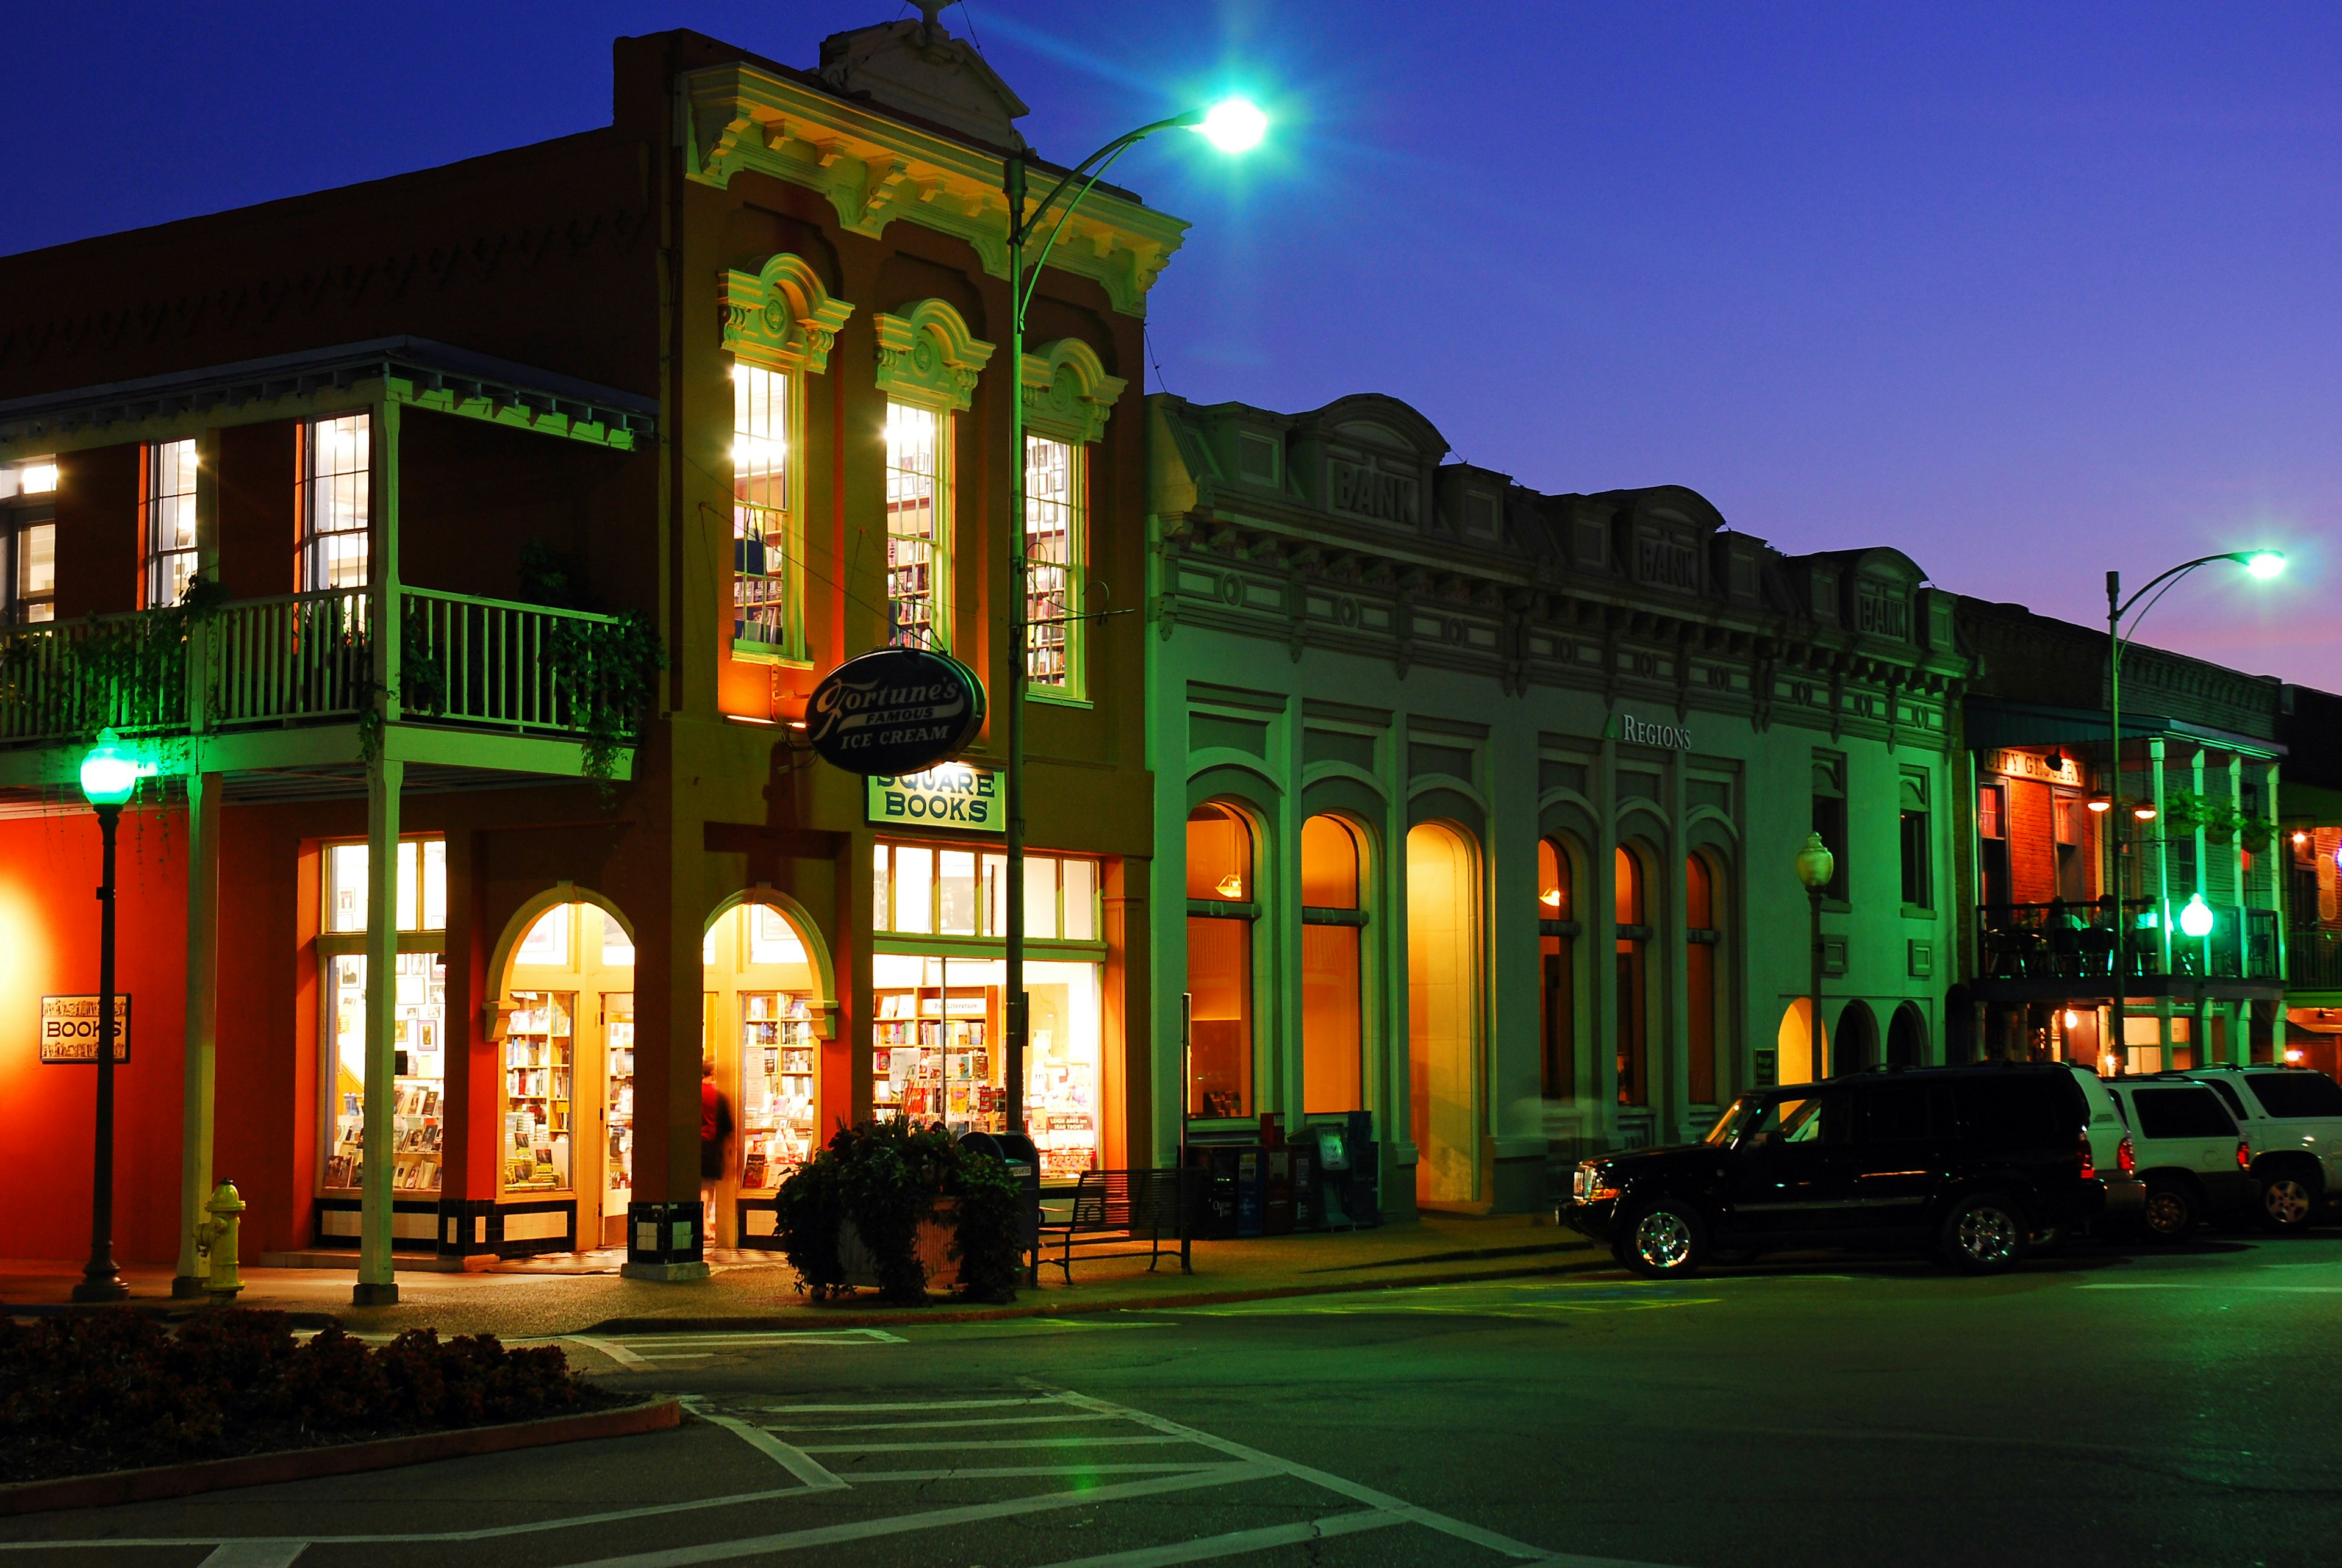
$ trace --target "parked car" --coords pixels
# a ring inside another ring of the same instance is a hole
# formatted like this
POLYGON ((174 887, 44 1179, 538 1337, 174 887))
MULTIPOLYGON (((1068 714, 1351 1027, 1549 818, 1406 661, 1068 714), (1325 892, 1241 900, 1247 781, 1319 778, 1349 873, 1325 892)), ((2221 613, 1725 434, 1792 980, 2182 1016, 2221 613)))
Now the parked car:
POLYGON ((2342 1193, 2342 1084, 2312 1069, 2266 1064, 2194 1069, 2185 1075, 2209 1084, 2232 1111, 2253 1151, 2253 1174, 2259 1191, 2263 1218, 2276 1229, 2293 1230, 2307 1226, 2327 1203, 2342 1193))
POLYGON ((2220 1094, 2209 1084, 2175 1074, 2105 1081, 2134 1141, 2136 1173, 2146 1187, 2142 1221, 2149 1236, 2164 1241, 2180 1240, 2198 1223, 2252 1211, 2257 1194, 2250 1146, 2220 1094))
POLYGON ((1819 1247, 1930 1251, 1967 1273, 1999 1273, 2026 1256, 2031 1236, 2137 1219, 2146 1190, 2131 1170, 2133 1149, 2106 1088, 2093 1074, 2065 1064, 2000 1064, 1968 1068, 1888 1068, 1740 1095, 1700 1143, 1590 1159, 1577 1165, 1564 1222, 1610 1248, 1625 1267, 1651 1278, 1682 1277, 1721 1255, 1819 1247), (2117 1131, 2108 1164, 2093 1135, 2101 1116, 2117 1131))

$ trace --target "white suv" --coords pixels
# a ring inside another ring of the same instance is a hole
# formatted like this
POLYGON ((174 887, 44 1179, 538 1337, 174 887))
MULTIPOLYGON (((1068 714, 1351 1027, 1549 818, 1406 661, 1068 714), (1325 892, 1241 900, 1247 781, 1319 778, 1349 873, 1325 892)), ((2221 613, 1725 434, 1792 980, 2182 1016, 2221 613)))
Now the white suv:
POLYGON ((2195 1068, 2184 1075, 2210 1084, 2234 1114, 2253 1152, 2253 1173, 2259 1189, 2264 1217, 2278 1230, 2305 1228, 2327 1202, 2342 1193, 2342 1084, 2311 1069, 2272 1065, 2195 1068))
POLYGON ((2175 1074, 2107 1080, 2106 1085, 2135 1139, 2137 1174, 2147 1185, 2143 1222, 2149 1234, 2157 1241, 2180 1241, 2200 1222, 2249 1209, 2257 1193, 2249 1146, 2220 1094, 2211 1085, 2175 1074))

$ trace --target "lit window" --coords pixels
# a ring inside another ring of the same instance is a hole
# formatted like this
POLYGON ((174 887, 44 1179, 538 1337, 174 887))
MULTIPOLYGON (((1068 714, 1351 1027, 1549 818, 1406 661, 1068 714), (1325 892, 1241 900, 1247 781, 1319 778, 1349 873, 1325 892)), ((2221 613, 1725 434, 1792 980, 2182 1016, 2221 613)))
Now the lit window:
POLYGON ((1639 1106, 1650 1103, 1646 1075, 1646 987, 1648 949, 1644 875, 1641 861, 1623 845, 1616 850, 1614 863, 1616 938, 1616 1067, 1617 1104, 1639 1106))
POLYGON ((1227 907, 1248 899, 1254 864, 1250 825, 1235 810, 1213 804, 1192 812, 1186 824, 1187 989, 1191 997, 1187 1114, 1208 1117, 1246 1117, 1251 1115, 1253 1069, 1251 910, 1227 907))
POLYGON ((790 374, 744 364, 735 366, 734 474, 734 636, 736 641, 778 650, 794 649, 790 621, 791 599, 787 569, 796 537, 789 470, 793 449, 796 384, 790 374))
MULTIPOLYGON (((404 839, 398 846, 397 930, 407 932, 444 930, 445 923, 445 844, 444 838, 404 839)), ((363 842, 329 844, 325 849, 325 906, 320 924, 324 931, 334 934, 361 934, 367 931, 368 845, 363 842)))
POLYGON ((197 464, 195 441, 189 440, 148 444, 145 454, 145 603, 149 609, 176 604, 197 567, 195 498, 197 464))
POLYGON ((931 409, 892 401, 887 405, 886 509, 889 645, 943 649, 948 645, 949 542, 950 488, 945 448, 948 417, 931 409))
POLYGON ((0 467, 0 624, 22 624, 51 622, 55 616, 55 530, 53 498, 58 484, 56 459, 39 457, 0 467))
MULTIPOLYGON (((874 847, 872 929, 914 934, 940 934, 999 938, 1007 934, 1006 855, 882 843, 874 847)), ((1093 860, 1037 854, 1026 856, 1026 936, 1032 941, 1095 942, 1097 938, 1098 863, 1093 860)))
POLYGON ((546 911, 533 924, 521 941, 514 957, 515 964, 539 966, 567 967, 569 961, 569 928, 574 905, 563 904, 546 911))
POLYGON ((1364 1109, 1363 1079, 1362 944, 1359 842, 1353 828, 1337 817, 1319 814, 1306 820, 1301 833, 1303 1110, 1311 1114, 1364 1109))
POLYGON ((1686 1077, 1687 1098, 1692 1104, 1708 1105, 1730 1097, 1718 1088, 1718 1042, 1723 998, 1718 983, 1717 964, 1721 935, 1715 870, 1702 854, 1691 854, 1686 861, 1686 977, 1688 1028, 1686 1077))
POLYGON ((1027 435, 1026 468, 1026 547, 1027 557, 1027 680, 1076 696, 1081 693, 1080 647, 1074 604, 1085 543, 1081 450, 1066 441, 1027 435))
POLYGON ((1576 1094, 1576 935, 1573 863, 1566 849, 1549 839, 1538 845, 1539 866, 1540 1024, 1542 1094, 1547 1098, 1569 1100, 1576 1094))
POLYGON ((370 540, 371 416, 359 413, 305 423, 301 428, 299 489, 300 586, 304 593, 363 588, 368 581, 370 540))

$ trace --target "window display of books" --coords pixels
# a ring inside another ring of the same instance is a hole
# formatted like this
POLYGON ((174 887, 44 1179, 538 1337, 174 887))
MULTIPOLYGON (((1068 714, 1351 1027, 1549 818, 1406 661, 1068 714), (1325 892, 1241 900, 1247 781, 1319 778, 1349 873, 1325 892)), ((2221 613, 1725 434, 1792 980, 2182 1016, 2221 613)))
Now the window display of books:
POLYGON ((743 1189, 762 1191, 776 1189, 790 1170, 810 1157, 816 1134, 816 1041, 805 999, 793 994, 741 993, 743 1014, 741 1117, 743 1189))
POLYGON ((635 1055, 635 1026, 632 994, 611 994, 605 996, 606 1060, 605 1186, 610 1193, 624 1195, 631 1192, 635 1055))
MULTIPOLYGON (((439 1190, 444 1129, 445 964, 440 954, 416 953, 397 955, 393 1005, 394 1083, 391 1124, 394 1190, 425 1194, 439 1190)), ((332 966, 335 1079, 332 1144, 325 1155, 323 1185, 328 1189, 355 1189, 362 1178, 364 1148, 365 957, 340 954, 332 966)))
POLYGON ((874 1109, 879 1116, 902 1115, 922 1124, 941 1123, 955 1131, 999 1131, 1004 1124, 989 1039, 987 989, 878 991, 874 1044, 874 1109))
POLYGON ((505 1110, 502 1156, 504 1184, 507 1190, 566 1190, 570 1184, 572 1078, 575 994, 517 991, 504 1047, 505 1110))

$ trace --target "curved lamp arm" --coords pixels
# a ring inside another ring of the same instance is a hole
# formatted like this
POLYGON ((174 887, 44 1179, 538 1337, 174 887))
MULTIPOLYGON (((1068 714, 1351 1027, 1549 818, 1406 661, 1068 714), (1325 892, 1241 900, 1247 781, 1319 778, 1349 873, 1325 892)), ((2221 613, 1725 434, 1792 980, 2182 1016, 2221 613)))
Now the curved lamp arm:
POLYGON ((1027 213, 1012 213, 1011 243, 1017 243, 1038 224, 1078 180, 1082 188, 1073 195, 1034 260, 1031 274, 1024 282, 1024 297, 1011 302, 1020 318, 1028 305, 1047 256, 1076 207, 1121 154, 1138 142, 1163 130, 1195 127, 1205 124, 1207 111, 1196 110, 1140 126, 1097 149, 1067 173, 1027 213))

